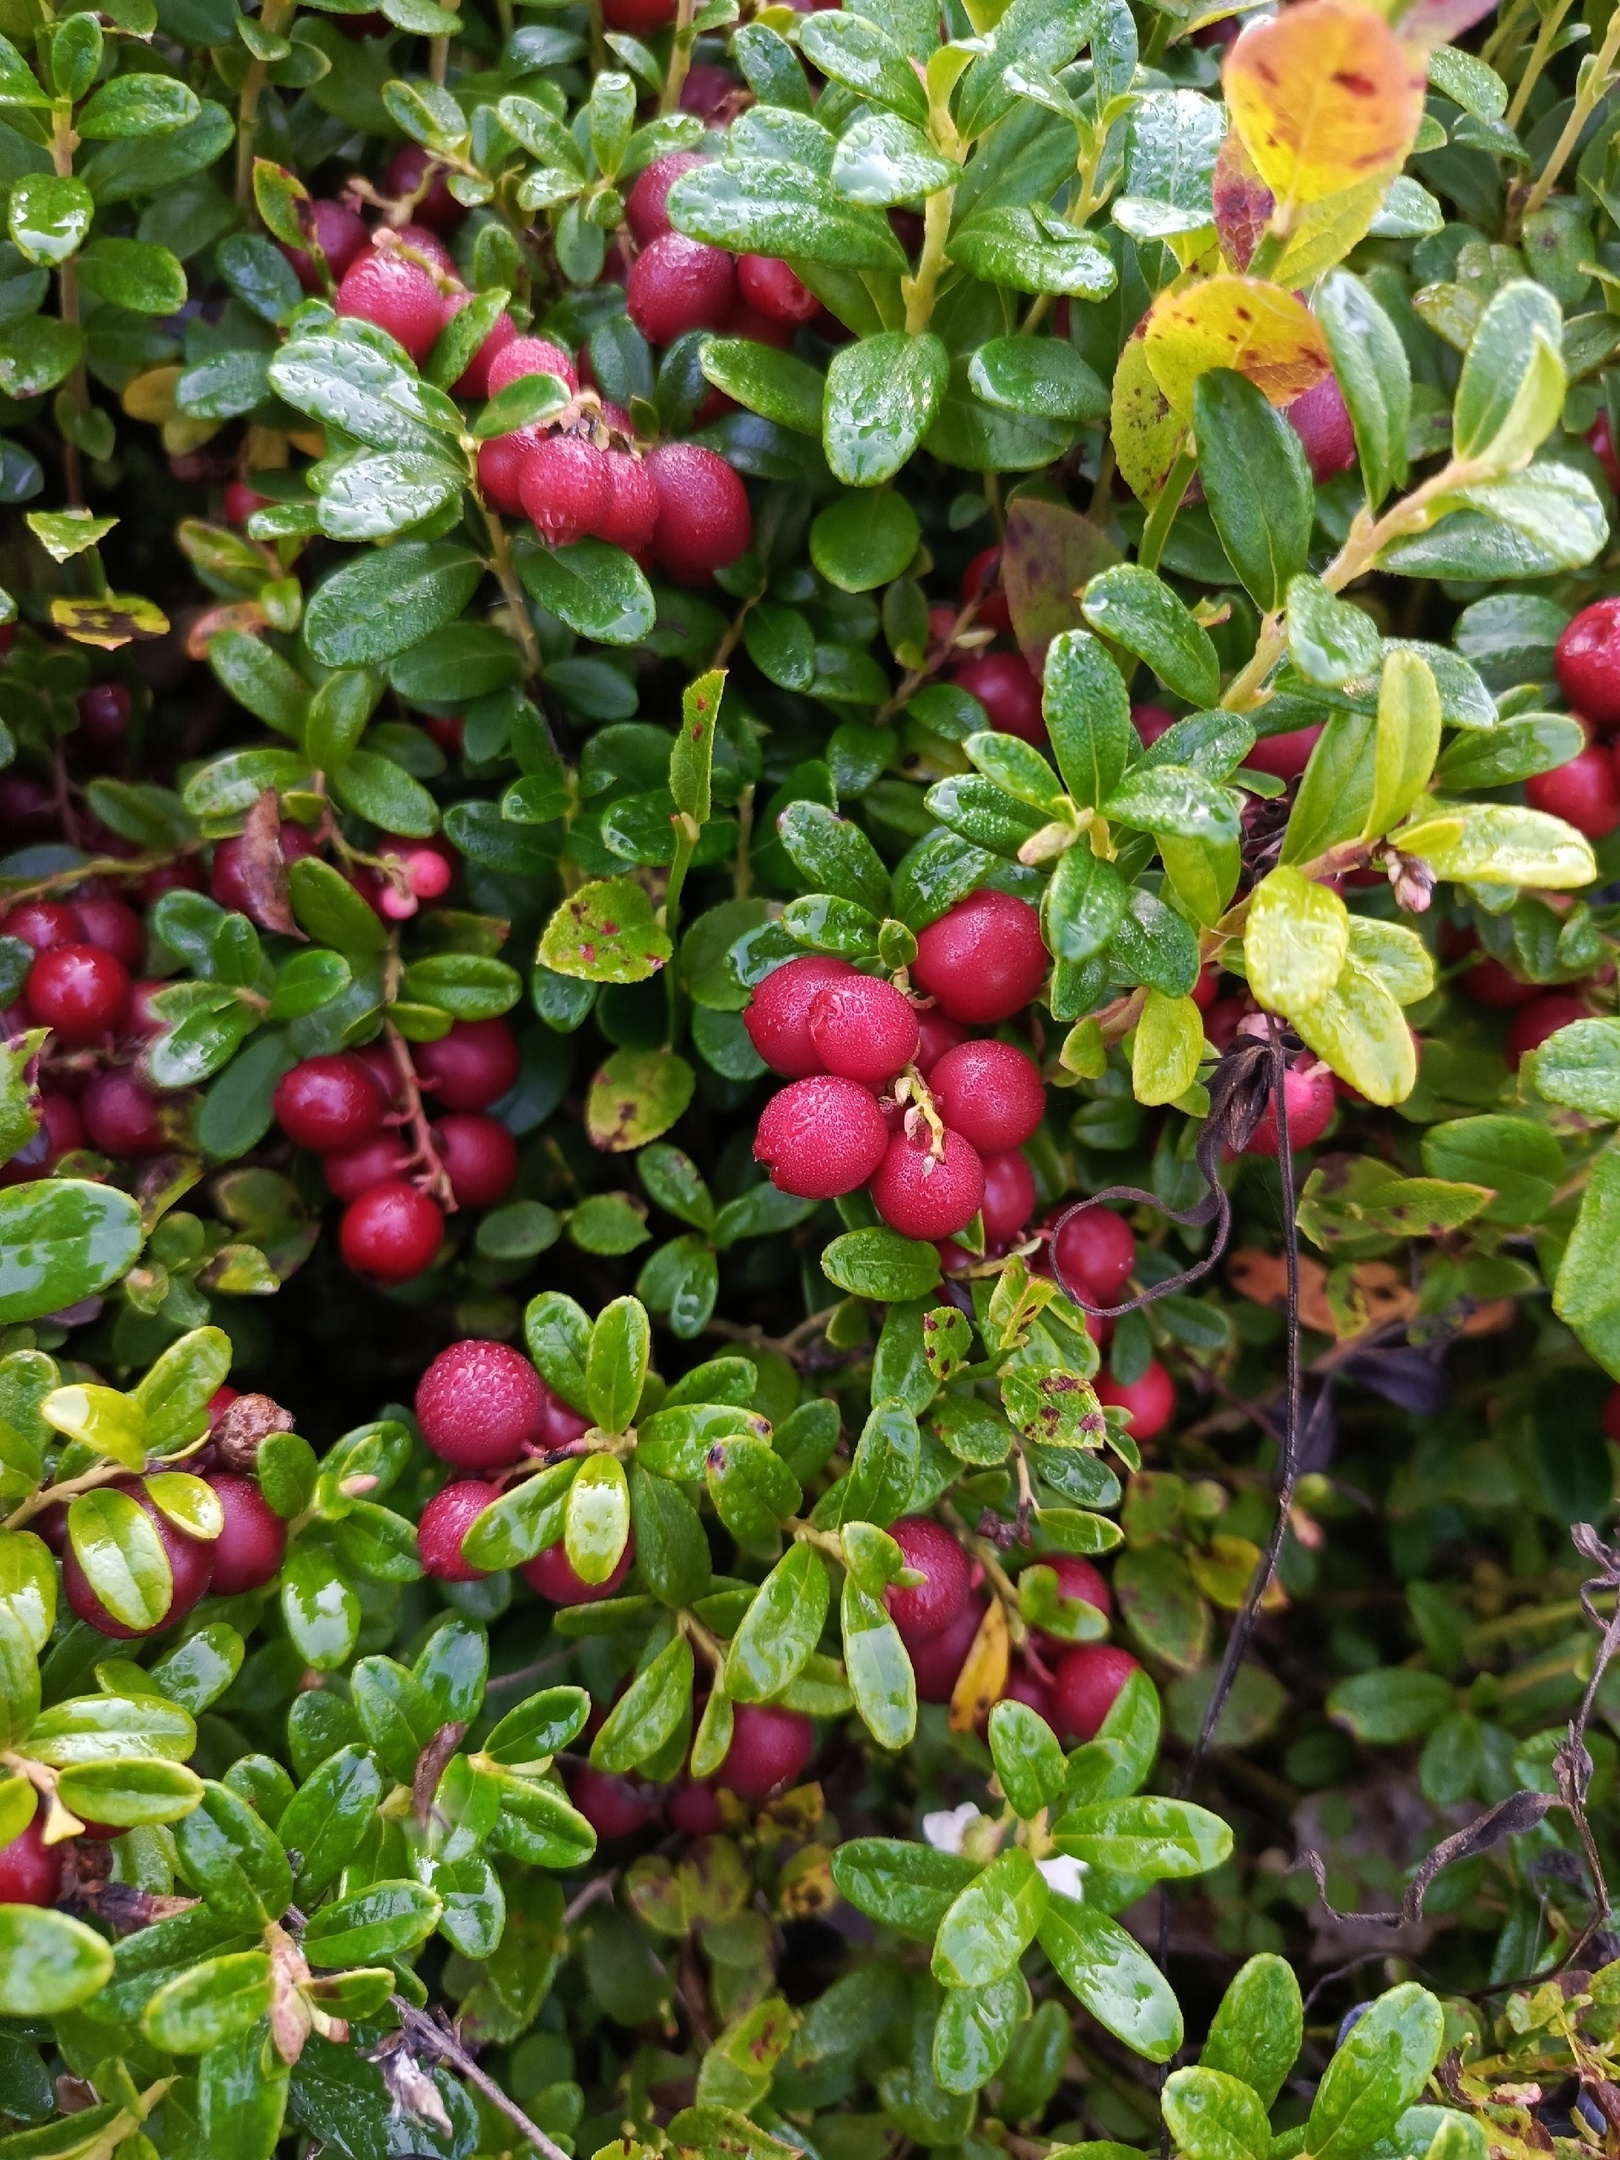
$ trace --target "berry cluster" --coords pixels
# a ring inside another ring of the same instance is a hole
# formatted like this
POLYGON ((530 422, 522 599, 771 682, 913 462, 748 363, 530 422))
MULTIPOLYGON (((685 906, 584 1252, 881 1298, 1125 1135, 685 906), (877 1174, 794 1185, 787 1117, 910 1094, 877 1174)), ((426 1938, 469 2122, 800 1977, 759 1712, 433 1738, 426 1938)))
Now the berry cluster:
POLYGON ((1526 780, 1525 797, 1532 806, 1560 817, 1594 841, 1604 839, 1620 827, 1620 661, 1620 601, 1612 597, 1595 602, 1577 613, 1558 638, 1555 660, 1558 686, 1586 734, 1586 746, 1564 765, 1526 780))

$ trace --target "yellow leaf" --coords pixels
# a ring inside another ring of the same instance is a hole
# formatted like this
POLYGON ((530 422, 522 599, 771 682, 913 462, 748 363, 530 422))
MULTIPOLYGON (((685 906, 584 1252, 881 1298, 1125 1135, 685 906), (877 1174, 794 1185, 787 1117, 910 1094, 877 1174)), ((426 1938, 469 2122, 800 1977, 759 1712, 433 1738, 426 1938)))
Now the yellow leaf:
POLYGON ((1291 288, 1309 285, 1344 259, 1366 235, 1388 191, 1388 176, 1380 172, 1366 181, 1323 198, 1301 211, 1294 225, 1287 246, 1271 272, 1276 282, 1291 288))
POLYGON ((1374 1104, 1384 1108, 1404 1100, 1416 1082, 1417 1067, 1416 1049, 1409 1026, 1396 999, 1379 978, 1352 958, 1346 961, 1332 989, 1318 1001, 1289 1009, 1289 1020, 1303 1041, 1338 1074, 1374 1104))
POLYGON ((1252 893, 1245 927, 1244 954, 1250 987, 1261 1006, 1288 1014, 1330 992, 1350 951, 1350 919, 1343 900, 1328 887, 1307 878, 1297 869, 1284 865, 1272 870, 1252 893))
POLYGON ((1009 1631, 1005 1612, 998 1598, 992 1597, 953 1690, 948 1715, 948 1728, 954 1732, 972 1731, 1003 1693, 1009 1669, 1009 1631))
POLYGON ((1205 1050, 1201 1013, 1191 997, 1173 997, 1150 987, 1135 1035, 1132 1054, 1132 1084, 1136 1100, 1150 1107, 1176 1101, 1193 1086, 1205 1050))
POLYGON ((1324 335, 1304 304, 1289 291, 1261 280, 1223 274, 1179 290, 1169 289, 1158 297, 1147 320, 1144 344, 1149 371, 1174 413, 1190 415, 1195 381, 1211 369, 1228 368, 1243 374, 1276 406, 1286 405, 1320 380, 1329 371, 1330 359, 1324 335))
POLYGON ((1418 653, 1397 649, 1385 659, 1380 685, 1375 744, 1374 792, 1361 838, 1379 838, 1415 805, 1429 781, 1441 741, 1441 706, 1432 671, 1418 653))
POLYGON ((113 651, 135 638, 161 637, 169 628, 168 619, 154 603, 138 595, 110 594, 100 599, 59 597, 51 602, 51 617, 56 626, 74 641, 113 651))
POLYGON ((1230 50, 1223 81, 1230 116, 1259 172, 1276 197, 1285 229, 1291 229, 1295 208, 1398 171, 1412 145, 1422 114, 1427 74, 1423 54, 1401 41, 1378 14, 1359 0, 1301 0, 1272 19, 1247 30, 1230 50))
POLYGON ((1145 317, 1125 346, 1115 371, 1112 393, 1111 430, 1119 471, 1139 500, 1149 504, 1161 490, 1187 432, 1186 415, 1174 412, 1150 369, 1145 349, 1145 317))
POLYGON ((182 365, 177 364, 147 371, 131 380, 124 388, 120 401, 126 413, 133 419, 155 425, 165 422, 173 415, 175 387, 184 371, 182 365))

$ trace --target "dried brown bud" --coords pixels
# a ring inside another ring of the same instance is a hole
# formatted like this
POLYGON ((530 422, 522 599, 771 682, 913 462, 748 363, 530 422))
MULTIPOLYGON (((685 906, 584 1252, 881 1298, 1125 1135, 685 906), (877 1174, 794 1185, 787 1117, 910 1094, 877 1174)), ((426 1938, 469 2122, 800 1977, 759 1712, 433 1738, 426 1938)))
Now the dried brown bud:
POLYGON ((260 1444, 271 1433, 291 1431, 294 1427, 291 1414, 266 1394, 248 1393, 239 1396, 224 1410, 214 1430, 213 1441, 217 1459, 224 1468, 240 1472, 252 1473, 260 1444))

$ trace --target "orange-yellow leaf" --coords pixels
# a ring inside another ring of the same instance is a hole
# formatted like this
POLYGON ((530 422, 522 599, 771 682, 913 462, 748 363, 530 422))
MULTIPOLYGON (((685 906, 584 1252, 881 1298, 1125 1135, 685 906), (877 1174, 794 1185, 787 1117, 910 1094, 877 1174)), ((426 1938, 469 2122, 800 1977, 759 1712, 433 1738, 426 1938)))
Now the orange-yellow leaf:
POLYGON ((1160 295, 1147 319, 1144 348, 1150 372, 1173 411, 1190 414, 1194 382, 1212 368, 1230 368, 1246 376, 1276 406, 1286 405, 1326 375, 1331 364, 1323 333, 1307 308, 1292 292, 1261 280, 1223 275, 1160 295))
POLYGON ((1119 471, 1140 502, 1150 503, 1162 488, 1188 429, 1186 415, 1174 411, 1153 376, 1145 351, 1145 317, 1127 342, 1117 365, 1112 386, 1111 431, 1119 471))
POLYGON ((953 1690, 948 1715, 948 1728, 954 1732, 969 1732, 980 1723, 1005 1689, 1009 1666, 1009 1632, 1006 1614, 998 1598, 992 1597, 953 1690))
POLYGON ((1231 49, 1224 69, 1224 89, 1232 123, 1283 212, 1379 176, 1393 176, 1406 158, 1422 116, 1426 77, 1424 56, 1397 36, 1379 14, 1360 0, 1300 0, 1270 20, 1246 30, 1231 49))

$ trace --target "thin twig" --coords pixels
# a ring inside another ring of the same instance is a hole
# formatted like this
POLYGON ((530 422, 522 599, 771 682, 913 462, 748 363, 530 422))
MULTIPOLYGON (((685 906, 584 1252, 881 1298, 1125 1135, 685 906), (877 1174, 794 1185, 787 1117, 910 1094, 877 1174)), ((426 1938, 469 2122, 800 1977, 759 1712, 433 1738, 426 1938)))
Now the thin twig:
POLYGON ((544 2133, 478 2064, 457 2039, 434 2019, 396 1994, 389 1999, 408 2038, 414 2046, 435 2052, 511 2122, 547 2160, 571 2160, 562 2147, 544 2133))

